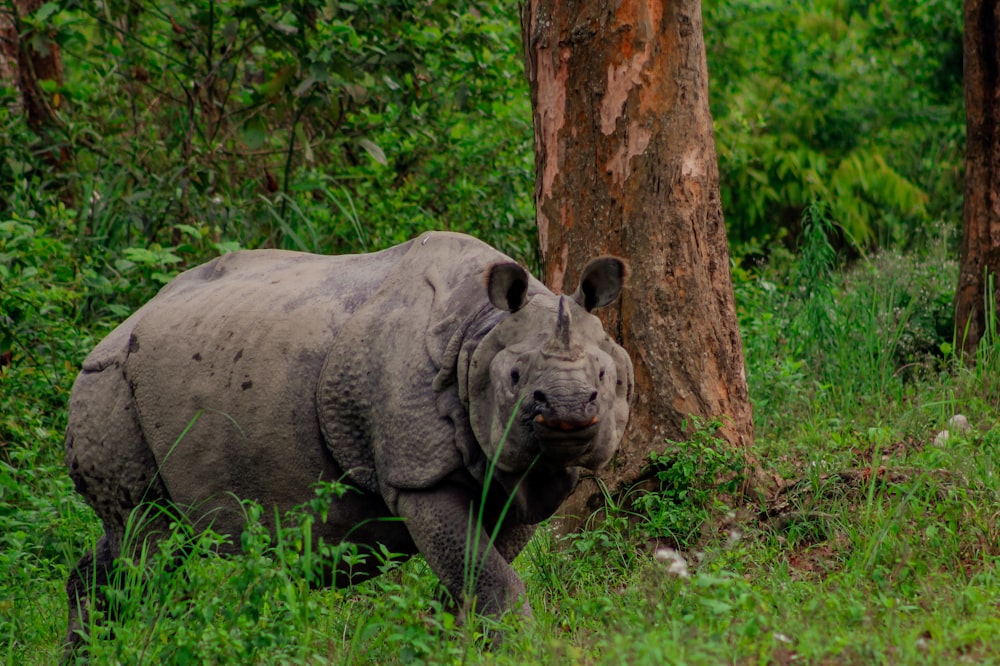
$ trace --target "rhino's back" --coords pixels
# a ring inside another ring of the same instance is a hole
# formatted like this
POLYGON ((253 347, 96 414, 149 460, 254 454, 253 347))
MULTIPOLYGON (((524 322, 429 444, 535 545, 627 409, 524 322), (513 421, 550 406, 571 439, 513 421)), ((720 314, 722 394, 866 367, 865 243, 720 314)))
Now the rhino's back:
POLYGON ((335 327, 353 313, 383 282, 409 248, 411 242, 376 253, 359 255, 328 256, 280 250, 251 250, 224 255, 178 276, 141 310, 166 306, 176 313, 197 311, 212 322, 220 323, 244 313, 256 312, 256 320, 303 319, 313 321, 320 312, 330 317, 326 327, 335 327))
POLYGON ((315 324, 317 303, 321 304, 328 328, 337 328, 383 282, 411 243, 406 243, 380 252, 363 255, 328 256, 280 250, 247 250, 224 255, 182 273, 161 289, 159 293, 109 334, 93 349, 83 363, 84 370, 99 371, 111 363, 123 361, 128 352, 129 342, 137 325, 151 316, 168 319, 172 329, 192 323, 217 332, 225 321, 238 322, 240 314, 252 310, 267 320, 299 316, 315 324))

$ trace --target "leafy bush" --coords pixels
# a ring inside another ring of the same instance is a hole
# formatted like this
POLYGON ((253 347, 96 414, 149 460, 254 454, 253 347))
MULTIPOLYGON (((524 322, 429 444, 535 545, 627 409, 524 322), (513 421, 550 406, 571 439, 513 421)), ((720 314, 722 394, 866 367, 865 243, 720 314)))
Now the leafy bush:
MULTIPOLYGON (((0 457, 10 455, 9 444, 39 440, 38 432, 59 432, 65 417, 65 399, 77 369, 71 360, 94 341, 92 335, 82 327, 87 275, 77 272, 70 244, 41 232, 44 228, 25 219, 16 218, 0 222, 0 401, 5 407, 0 413, 0 457)), ((72 217, 61 206, 49 211, 52 217, 69 224, 72 217)))
POLYGON ((649 456, 649 469, 657 483, 653 490, 640 494, 635 501, 636 507, 643 515, 642 530, 652 538, 667 541, 676 547, 689 548, 699 541, 702 526, 713 516, 724 514, 727 508, 723 502, 726 496, 732 498, 745 480, 746 462, 741 451, 730 446, 715 434, 723 424, 717 420, 703 421, 693 418, 682 426, 691 433, 690 439, 679 442, 668 441, 669 448, 662 452, 652 452, 649 456))

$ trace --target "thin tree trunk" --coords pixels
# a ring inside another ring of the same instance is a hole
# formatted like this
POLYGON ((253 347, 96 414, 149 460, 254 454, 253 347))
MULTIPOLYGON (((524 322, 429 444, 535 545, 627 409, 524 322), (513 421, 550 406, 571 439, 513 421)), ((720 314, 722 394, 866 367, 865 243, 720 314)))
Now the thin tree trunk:
POLYGON ((3 2, 0 6, 0 83, 17 86, 18 54, 19 43, 16 26, 17 22, 13 4, 8 2, 3 2))
POLYGON ((39 39, 31 39, 32 34, 18 36, 23 30, 22 19, 32 14, 44 4, 44 0, 18 0, 5 5, 2 21, 4 59, 10 67, 10 57, 14 56, 16 71, 16 83, 29 124, 36 129, 55 124, 55 110, 60 100, 50 99, 41 86, 41 81, 53 81, 61 85, 63 81, 63 73, 61 56, 58 44, 44 35, 39 39))
MULTIPOLYGON (((664 450, 664 439, 685 439, 683 424, 688 415, 724 418, 723 437, 734 447, 748 447, 753 441, 752 415, 745 378, 742 343, 737 323, 708 97, 707 69, 699 0, 529 0, 523 9, 522 26, 534 113, 537 178, 535 193, 540 250, 545 282, 556 291, 571 290, 586 259, 602 252, 624 256, 631 265, 631 278, 618 308, 605 315, 607 326, 629 352, 635 362, 637 399, 623 447, 601 480, 613 493, 639 479, 649 452, 664 450)), ((597 483, 584 483, 563 508, 564 512, 584 517, 603 502, 597 483)))
POLYGON ((969 363, 974 362, 980 341, 995 324, 993 319, 1000 292, 1000 281, 996 277, 1000 270, 1000 45, 1000 0, 964 0, 964 80, 967 124, 966 166, 959 282, 955 300, 956 328, 960 348, 969 363))

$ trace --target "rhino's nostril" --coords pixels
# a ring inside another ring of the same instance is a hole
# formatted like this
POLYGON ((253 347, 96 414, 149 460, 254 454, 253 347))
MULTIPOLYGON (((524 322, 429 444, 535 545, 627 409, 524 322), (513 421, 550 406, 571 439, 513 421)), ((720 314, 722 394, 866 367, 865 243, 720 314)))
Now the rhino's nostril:
POLYGON ((533 398, 535 402, 542 403, 547 403, 547 396, 542 391, 536 390, 533 394, 533 398))
POLYGON ((596 391, 591 394, 589 398, 589 402, 594 402, 597 400, 598 394, 596 391))

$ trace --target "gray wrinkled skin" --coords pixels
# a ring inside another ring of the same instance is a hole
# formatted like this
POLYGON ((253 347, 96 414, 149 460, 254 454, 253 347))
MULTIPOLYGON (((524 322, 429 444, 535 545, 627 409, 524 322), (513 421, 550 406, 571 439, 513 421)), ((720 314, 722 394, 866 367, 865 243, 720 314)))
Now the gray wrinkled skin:
MULTIPOLYGON (((330 257, 274 250, 229 254, 180 275, 99 344, 87 358, 71 394, 65 457, 76 487, 103 520, 105 536, 81 561, 66 585, 70 600, 69 647, 76 648, 91 604, 102 601, 92 588, 107 583, 112 560, 122 552, 126 523, 137 508, 151 501, 179 508, 193 525, 238 537, 244 520, 236 497, 260 501, 269 517, 312 499, 314 482, 342 480, 356 488, 333 504, 327 522, 316 525, 314 539, 384 545, 403 556, 421 553, 457 602, 461 602, 468 526, 478 513, 490 459, 495 460, 480 537, 483 570, 473 586, 477 610, 494 615, 510 609, 529 614, 522 583, 510 565, 542 519, 552 515, 575 486, 580 468, 599 469, 616 451, 628 418, 633 382, 631 362, 589 311, 618 298, 625 268, 616 258, 591 261, 574 296, 557 297, 503 254, 468 236, 432 231, 407 243, 374 254, 330 257), (506 503, 510 506, 494 544, 486 545, 506 503)), ((374 560, 369 569, 333 572, 339 585, 377 573, 374 560)), ((169 521, 154 514, 142 522, 145 537, 155 537, 169 521)))

